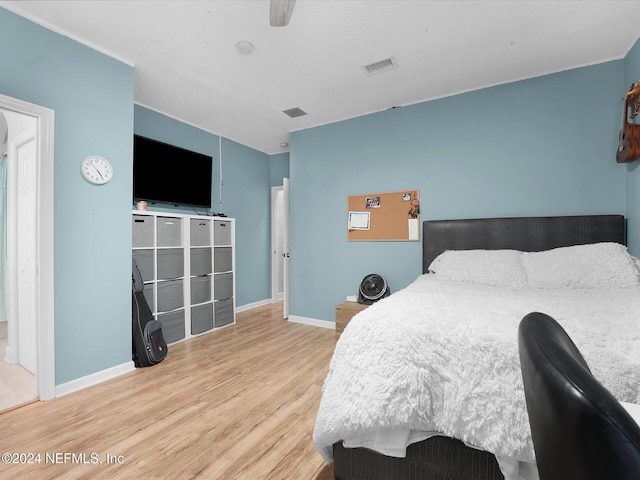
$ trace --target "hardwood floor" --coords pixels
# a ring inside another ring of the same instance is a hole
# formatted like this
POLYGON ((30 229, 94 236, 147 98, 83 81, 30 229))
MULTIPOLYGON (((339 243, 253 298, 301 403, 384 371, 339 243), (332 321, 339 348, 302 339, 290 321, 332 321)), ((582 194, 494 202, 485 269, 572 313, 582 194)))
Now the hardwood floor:
POLYGON ((236 325, 171 346, 167 357, 161 364, 135 371, 99 385, 47 402, 36 402, 0 415, 0 454, 7 452, 25 455, 13 459, 23 462, 39 458, 39 463, 19 465, 0 463, 0 478, 25 479, 116 479, 333 480, 332 470, 314 449, 312 433, 323 383, 336 340, 333 330, 285 322, 281 317, 281 305, 269 305, 238 314, 236 325))
MULTIPOLYGON (((7 409, 15 407, 22 404, 36 399, 36 383, 35 376, 28 371, 22 366, 18 364, 10 364, 4 361, 7 343, 7 339, 0 337, 0 412, 7 409)), ((0 322, 5 324, 7 322, 0 322)))

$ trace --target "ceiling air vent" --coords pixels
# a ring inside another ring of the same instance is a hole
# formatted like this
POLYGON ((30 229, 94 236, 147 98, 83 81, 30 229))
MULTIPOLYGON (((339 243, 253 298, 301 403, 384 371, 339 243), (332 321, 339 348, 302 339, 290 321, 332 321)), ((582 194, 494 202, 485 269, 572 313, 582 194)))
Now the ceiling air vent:
POLYGON ((362 68, 367 74, 371 75, 379 73, 393 69, 398 66, 393 57, 391 57, 366 65, 362 66, 362 68))
POLYGON ((286 110, 282 112, 291 118, 295 118, 305 116, 307 115, 307 113, 303 111, 303 110, 297 107, 286 110))

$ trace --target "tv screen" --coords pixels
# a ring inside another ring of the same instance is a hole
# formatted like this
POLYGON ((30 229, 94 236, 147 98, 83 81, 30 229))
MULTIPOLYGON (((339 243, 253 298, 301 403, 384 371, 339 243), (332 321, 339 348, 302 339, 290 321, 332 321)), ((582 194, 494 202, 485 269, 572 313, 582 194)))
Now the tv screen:
POLYGON ((175 205, 211 208, 212 178, 212 157, 134 134, 133 165, 133 202, 142 200, 152 203, 161 202, 175 205))

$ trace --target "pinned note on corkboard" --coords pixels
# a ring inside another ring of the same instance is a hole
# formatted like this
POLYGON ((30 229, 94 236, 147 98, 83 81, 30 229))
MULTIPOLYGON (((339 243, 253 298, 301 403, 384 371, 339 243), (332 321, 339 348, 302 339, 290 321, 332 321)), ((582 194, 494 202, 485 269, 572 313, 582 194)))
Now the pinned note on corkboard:
POLYGON ((420 211, 419 202, 419 191, 416 189, 382 193, 375 193, 347 196, 347 233, 348 241, 419 241, 419 215, 420 211))

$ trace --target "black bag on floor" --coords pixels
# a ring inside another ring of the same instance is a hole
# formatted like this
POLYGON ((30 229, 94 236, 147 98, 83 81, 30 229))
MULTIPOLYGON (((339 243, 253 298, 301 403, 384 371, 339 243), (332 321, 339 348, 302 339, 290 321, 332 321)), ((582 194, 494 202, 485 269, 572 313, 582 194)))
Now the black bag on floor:
POLYGON ((165 358, 168 352, 168 348, 166 342, 163 337, 161 323, 154 319, 153 315, 143 294, 144 286, 141 274, 135 260, 133 260, 132 289, 132 357, 136 367, 145 367, 157 364, 165 358))

